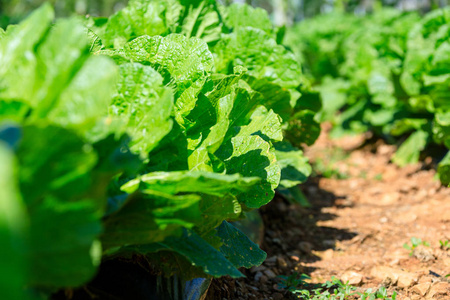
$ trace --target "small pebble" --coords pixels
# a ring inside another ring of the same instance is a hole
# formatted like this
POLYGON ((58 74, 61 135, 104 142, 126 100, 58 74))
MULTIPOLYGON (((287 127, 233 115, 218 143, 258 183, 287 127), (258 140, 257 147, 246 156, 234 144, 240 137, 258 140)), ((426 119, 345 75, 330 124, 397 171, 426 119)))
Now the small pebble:
POLYGON ((273 237, 272 242, 279 245, 282 245, 282 243, 280 239, 278 238, 274 238, 273 237))
POLYGON ((255 273, 266 270, 266 267, 263 265, 261 265, 257 267, 252 267, 250 270, 250 272, 255 273))
POLYGON ((288 266, 287 262, 283 259, 284 258, 280 256, 280 257, 277 258, 277 263, 279 267, 283 267, 283 268, 288 266))
POLYGON ((279 300, 284 299, 284 296, 280 293, 274 293, 272 297, 273 297, 274 300, 279 300))
POLYGON ((291 259, 295 261, 299 261, 300 259, 298 256, 294 255, 290 256, 291 259))
POLYGON ((298 248, 303 252, 306 253, 310 253, 313 247, 311 243, 302 241, 298 244, 298 248))
POLYGON ((261 278, 263 275, 263 273, 261 272, 257 272, 255 275, 254 280, 257 282, 259 282, 261 278))
POLYGON ((264 271, 264 274, 267 275, 268 278, 271 279, 275 278, 276 276, 276 275, 272 270, 268 269, 264 271))

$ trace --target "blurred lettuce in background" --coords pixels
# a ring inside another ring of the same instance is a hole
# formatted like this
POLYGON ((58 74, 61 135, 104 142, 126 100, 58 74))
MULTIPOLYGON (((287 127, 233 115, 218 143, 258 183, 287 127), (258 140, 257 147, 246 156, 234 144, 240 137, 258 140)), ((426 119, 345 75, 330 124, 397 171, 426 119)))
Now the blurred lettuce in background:
MULTIPOLYGON (((218 3, 226 5, 234 3, 245 3, 254 7, 260 7, 268 11, 271 18, 277 26, 290 25, 306 18, 310 18, 320 14, 327 13, 336 9, 344 9, 348 12, 353 12, 356 14, 363 15, 372 12, 374 7, 378 5, 395 7, 401 10, 417 10, 425 12, 435 8, 446 6, 450 4, 450 0, 217 0, 218 3)), ((130 1, 126 0, 17 0, 0 0, 0 27, 5 28, 7 24, 16 23, 22 20, 32 11, 47 1, 54 6, 56 17, 62 17, 68 16, 74 13, 81 15, 104 16, 109 16, 125 7, 130 1)))

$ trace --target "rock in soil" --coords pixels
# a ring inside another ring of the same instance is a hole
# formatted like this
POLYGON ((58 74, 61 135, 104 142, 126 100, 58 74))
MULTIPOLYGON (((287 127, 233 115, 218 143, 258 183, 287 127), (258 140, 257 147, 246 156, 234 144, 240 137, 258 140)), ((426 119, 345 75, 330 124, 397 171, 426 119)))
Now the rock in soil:
POLYGON ((438 282, 434 284, 433 284, 430 289, 427 295, 427 299, 438 300, 446 300, 450 299, 450 284, 447 282, 438 282))
POLYGON ((261 272, 257 272, 255 275, 254 280, 257 282, 259 282, 263 275, 263 273, 261 272))
POLYGON ((350 271, 345 273, 341 276, 341 281, 345 283, 349 282, 348 283, 353 286, 358 286, 362 284, 363 280, 363 275, 360 274, 352 271, 350 271))
POLYGON ((418 295, 422 297, 424 297, 427 293, 429 290, 431 286, 431 282, 427 282, 429 283, 421 283, 416 285, 411 289, 411 293, 414 295, 418 295))
POLYGON ((413 256, 424 262, 426 262, 431 261, 435 259, 432 249, 423 245, 418 245, 413 251, 413 256))
POLYGON ((264 274, 270 279, 272 279, 276 277, 277 276, 272 270, 268 269, 264 271, 264 274))

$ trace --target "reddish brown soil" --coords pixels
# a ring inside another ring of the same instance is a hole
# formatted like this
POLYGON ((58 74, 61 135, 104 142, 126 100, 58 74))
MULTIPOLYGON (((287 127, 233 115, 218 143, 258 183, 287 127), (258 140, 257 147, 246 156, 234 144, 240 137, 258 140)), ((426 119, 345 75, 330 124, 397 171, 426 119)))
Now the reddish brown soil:
POLYGON ((206 299, 297 299, 293 295, 277 286, 280 280, 279 275, 290 276, 293 272, 304 273, 312 277, 312 282, 322 283, 334 276, 357 286, 360 291, 370 288, 374 289, 384 286, 399 293, 398 300, 440 299, 450 300, 450 284, 444 276, 450 273, 450 249, 441 249, 439 241, 450 240, 450 188, 442 187, 435 177, 435 162, 428 157, 422 163, 404 168, 399 168, 390 163, 390 158, 395 148, 380 141, 363 146, 364 137, 348 138, 333 142, 324 133, 315 145, 305 151, 311 161, 320 160, 340 174, 346 174, 348 179, 313 177, 301 188, 311 204, 311 209, 288 203, 285 199, 279 197, 260 210, 265 224, 265 235, 262 247, 269 256, 262 266, 243 271, 247 277, 239 280, 223 279, 214 281, 206 299), (420 246, 412 255, 402 246, 414 236, 430 243, 430 247, 420 246), (336 162, 336 152, 343 158, 336 162))

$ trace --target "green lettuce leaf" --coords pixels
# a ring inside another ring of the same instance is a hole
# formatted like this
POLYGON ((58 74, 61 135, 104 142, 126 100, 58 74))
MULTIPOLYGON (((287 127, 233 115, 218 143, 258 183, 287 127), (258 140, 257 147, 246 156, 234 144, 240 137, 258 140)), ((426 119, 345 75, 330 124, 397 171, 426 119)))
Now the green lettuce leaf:
POLYGON ((27 205, 35 205, 39 203, 44 196, 51 195, 56 195, 69 201, 86 192, 89 188, 91 180, 89 173, 94 167, 97 161, 97 156, 93 149, 79 137, 68 130, 52 126, 25 126, 23 129, 23 136, 19 144, 17 154, 20 166, 18 175, 19 175, 21 191, 24 200, 27 205))
POLYGON ((18 25, 13 26, 9 26, 6 32, 0 42, 0 101, 7 101, 16 100, 25 101, 30 104, 33 100, 31 97, 34 87, 34 82, 39 79, 37 77, 36 68, 38 63, 34 49, 41 41, 49 29, 54 16, 53 10, 50 5, 45 5, 35 11, 24 21, 18 25))
POLYGON ((2 256, 0 281, 1 295, 7 299, 29 299, 25 294, 24 286, 28 283, 29 272, 28 259, 26 256, 27 243, 26 242, 29 222, 25 207, 20 197, 16 175, 17 173, 17 165, 13 154, 3 141, 0 141, 0 207, 0 240, 2 247, 0 247, 0 255, 2 256))
POLYGON ((290 120, 287 128, 285 132, 286 138, 291 141, 297 146, 304 144, 308 145, 312 145, 316 141, 320 134, 321 130, 320 125, 315 119, 315 113, 309 110, 303 110, 296 113, 292 116, 290 120))
MULTIPOLYGON (((437 50, 446 39, 448 23, 450 23, 449 12, 449 8, 432 11, 428 14, 418 23, 411 29, 408 35, 407 48, 407 52, 404 64, 404 70, 401 76, 401 80, 402 86, 410 96, 419 95, 424 84, 422 79, 424 75, 439 75, 444 73, 442 66, 437 66, 450 58, 446 55, 440 57, 444 52, 437 50), (439 72, 434 74, 434 69, 439 72), (434 61, 434 65, 429 63, 434 61), (434 58, 435 53, 438 56, 434 58)), ((427 83, 435 82, 438 83, 442 80, 435 81, 428 78, 427 83)))
POLYGON ((128 251, 146 254, 150 261, 157 261, 166 260, 167 262, 163 267, 165 274, 180 274, 184 279, 189 280, 196 277, 208 275, 214 277, 229 276, 233 278, 243 277, 243 274, 226 258, 222 252, 216 249, 194 232, 189 230, 184 230, 181 236, 177 237, 168 237, 163 242, 139 246, 128 247, 123 251, 128 251), (172 254, 174 251, 176 255, 172 254))
POLYGON ((186 117, 193 125, 187 133, 188 137, 188 146, 192 152, 188 157, 189 168, 193 170, 206 170, 210 171, 215 170, 220 172, 223 168, 222 164, 214 154, 225 141, 227 137, 233 134, 233 126, 241 123, 245 124, 249 122, 248 116, 254 111, 262 99, 258 94, 253 91, 240 80, 241 74, 227 76, 218 81, 212 91, 206 93, 205 97, 201 97, 197 107, 186 117))
POLYGON ((192 0, 188 1, 184 0, 180 0, 181 5, 183 5, 183 10, 180 19, 178 20, 179 28, 177 28, 175 32, 184 34, 187 38, 195 37, 203 40, 209 44, 217 42, 220 38, 222 31, 222 22, 217 2, 213 0, 192 0))
POLYGON ((224 256, 237 268, 243 267, 248 268, 261 265, 267 257, 266 253, 260 249, 258 245, 251 241, 245 234, 228 222, 224 221, 217 229, 218 236, 223 239, 223 244, 220 249, 224 256))
POLYGON ((445 185, 450 186, 450 151, 449 151, 439 164, 438 167, 438 174, 441 181, 443 185, 445 185))
POLYGON ((164 193, 147 190, 145 191, 136 193, 129 195, 126 201, 119 210, 108 216, 104 223, 105 228, 101 238, 103 244, 105 248, 118 247, 125 245, 140 245, 162 241, 167 237, 181 235, 183 228, 191 228, 202 219, 201 217, 198 204, 200 197, 196 195, 184 195, 176 196, 164 193))
POLYGON ((240 27, 228 35, 223 36, 221 40, 214 46, 212 50, 215 55, 215 66, 217 72, 226 74, 235 67, 240 66, 244 67, 248 69, 248 74, 256 78, 260 79, 264 78, 271 82, 279 85, 285 88, 295 88, 301 83, 301 72, 298 63, 293 54, 287 51, 283 46, 277 45, 276 41, 265 32, 259 29, 250 27, 240 27))
POLYGON ((280 142, 275 144, 275 152, 278 163, 281 169, 280 187, 285 188, 290 188, 302 183, 305 182, 310 175, 312 171, 312 169, 308 162, 308 159, 304 156, 302 151, 294 147, 288 142, 280 142))
POLYGON ((124 46, 126 42, 140 36, 147 35, 152 36, 164 34, 170 30, 176 22, 181 12, 181 6, 178 2, 173 0, 165 1, 131 0, 127 7, 111 16, 108 20, 106 24, 99 28, 94 27, 93 30, 97 32, 105 47, 118 49, 124 46))
POLYGON ((419 160, 420 152, 424 150, 429 140, 429 133, 425 131, 420 130, 411 134, 406 141, 402 143, 402 144, 392 158, 392 161, 396 164, 400 166, 405 166, 409 164, 417 163, 419 160))
POLYGON ((47 197, 39 206, 29 208, 30 216, 30 256, 31 284, 40 287, 55 287, 78 286, 87 282, 94 276, 100 263, 102 254, 102 247, 98 239, 101 232, 100 214, 91 200, 79 201, 70 203, 65 200, 51 197, 47 197))
POLYGON ((161 75, 151 67, 135 63, 127 63, 119 66, 119 80, 117 84, 117 92, 109 109, 111 118, 116 119, 121 123, 122 131, 127 133, 132 139, 130 146, 133 151, 145 155, 155 148, 159 141, 170 132, 172 125, 171 115, 173 106, 173 96, 171 90, 163 86, 163 79, 161 75))
POLYGON ((52 28, 49 23, 53 17, 53 13, 50 7, 45 5, 34 13, 25 21, 7 32, 4 39, 0 42, 1 65, 10 65, 7 69, 0 67, 0 105, 3 109, 0 113, 0 119, 12 118, 19 122, 28 121, 40 122, 44 121, 75 129, 84 136, 90 136, 88 131, 105 117, 111 98, 116 77, 115 67, 111 61, 103 57, 93 57, 89 55, 89 44, 85 28, 75 19, 59 20, 52 28), (32 24, 36 24, 33 38, 27 38, 32 24), (21 53, 26 59, 16 57, 21 53))
POLYGON ((122 186, 122 190, 128 193, 133 193, 138 189, 145 190, 149 190, 162 192, 173 195, 180 193, 199 192, 220 197, 230 194, 237 194, 242 191, 248 190, 249 187, 259 182, 258 178, 243 177, 239 174, 229 175, 218 174, 209 172, 178 171, 180 172, 156 172, 143 175, 129 182, 122 186))
POLYGON ((273 35, 273 26, 271 21, 266 10, 259 8, 254 8, 248 5, 245 5, 241 3, 234 3, 227 7, 222 10, 224 21, 226 25, 234 30, 244 27, 251 27, 259 29, 265 32, 269 35, 273 35))
POLYGON ((96 125, 99 129, 104 126, 103 132, 108 132, 106 116, 107 114, 107 107, 110 105, 117 73, 116 69, 111 61, 104 57, 90 57, 85 62, 81 68, 61 94, 57 103, 46 116, 51 122, 67 128, 71 128, 82 134, 91 141, 95 141, 102 137, 91 132, 96 125))
POLYGON ((179 172, 156 172, 143 175, 123 185, 121 189, 129 193, 135 192, 138 189, 146 193, 151 193, 155 192, 173 195, 198 195, 202 198, 199 203, 199 207, 202 217, 202 221, 196 224, 195 231, 203 237, 208 236, 214 228, 221 224, 221 221, 238 218, 242 210, 237 198, 242 193, 250 190, 261 181, 259 177, 243 177, 239 174, 228 175, 209 172, 187 171, 179 172))
POLYGON ((227 170, 227 174, 234 174, 239 173, 246 177, 257 177, 261 178, 261 182, 253 187, 248 191, 238 196, 238 200, 250 208, 258 208, 273 199, 274 195, 274 189, 278 186, 281 174, 280 168, 276 161, 275 153, 270 144, 258 135, 244 136, 238 134, 229 140, 218 150, 216 154, 224 163, 227 170))
POLYGON ((266 79, 257 79, 251 76, 245 76, 244 79, 254 91, 259 92, 264 99, 260 102, 268 109, 271 109, 281 117, 284 122, 287 122, 291 116, 293 112, 293 105, 291 105, 291 95, 290 91, 284 88, 277 84, 272 83, 266 79))
POLYGON ((206 43, 199 39, 195 38, 188 39, 182 35, 176 34, 172 34, 165 37, 158 36, 154 37, 144 36, 137 38, 125 45, 123 49, 116 53, 131 61, 145 63, 151 63, 158 71, 162 73, 167 83, 175 89, 175 116, 178 124, 187 126, 183 119, 195 106, 198 95, 206 81, 208 72, 210 72, 213 66, 213 59, 206 43))
POLYGON ((433 139, 436 143, 445 145, 446 147, 450 149, 450 111, 444 112, 442 111, 437 113, 436 112, 434 125, 432 129, 433 133, 433 139))
POLYGON ((97 162, 97 156, 92 147, 84 142, 81 138, 69 130, 53 126, 37 126, 29 125, 22 128, 22 137, 18 143, 16 153, 19 164, 18 176, 21 193, 26 204, 30 219, 29 244, 29 276, 27 284, 38 287, 52 287, 77 286, 90 280, 95 273, 101 259, 101 246, 98 240, 101 230, 101 211, 106 201, 100 196, 106 192, 104 186, 95 181, 92 172, 97 162), (92 192, 94 186, 100 189, 100 194, 92 192))

